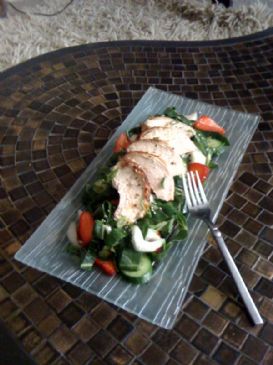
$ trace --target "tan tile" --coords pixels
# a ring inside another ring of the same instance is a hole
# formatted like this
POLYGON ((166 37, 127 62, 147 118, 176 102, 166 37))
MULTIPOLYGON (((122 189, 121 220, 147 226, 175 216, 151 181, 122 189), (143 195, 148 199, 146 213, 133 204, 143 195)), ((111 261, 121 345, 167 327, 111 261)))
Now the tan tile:
POLYGON ((272 300, 268 299, 269 298, 264 298, 261 305, 259 309, 261 314, 268 320, 271 322, 273 321, 273 304, 272 300))
POLYGON ((226 297, 222 292, 215 288, 211 286, 208 286, 208 287, 201 297, 203 301, 209 305, 209 306, 215 310, 217 310, 221 307, 224 302, 226 298, 226 297))
POLYGON ((255 266, 255 270, 264 276, 270 279, 272 279, 273 277, 273 265, 272 263, 267 261, 263 259, 260 259, 255 266))

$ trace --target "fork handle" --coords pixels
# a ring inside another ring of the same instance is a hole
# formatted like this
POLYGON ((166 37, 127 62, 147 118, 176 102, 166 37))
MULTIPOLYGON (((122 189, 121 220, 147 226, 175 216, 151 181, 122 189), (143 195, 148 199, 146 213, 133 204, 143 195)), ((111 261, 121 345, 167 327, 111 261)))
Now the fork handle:
POLYGON ((257 325, 263 324, 263 320, 259 313, 259 312, 248 290, 238 269, 225 243, 221 233, 217 227, 211 222, 207 222, 213 237, 217 243, 222 254, 230 271, 240 295, 254 324, 257 325))

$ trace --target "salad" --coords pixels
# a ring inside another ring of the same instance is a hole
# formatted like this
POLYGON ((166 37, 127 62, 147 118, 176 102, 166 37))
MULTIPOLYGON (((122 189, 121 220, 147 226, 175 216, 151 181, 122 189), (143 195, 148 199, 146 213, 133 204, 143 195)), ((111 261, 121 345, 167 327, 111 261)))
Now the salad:
POLYGON ((188 230, 184 207, 185 201, 182 187, 181 176, 188 171, 198 171, 202 183, 206 181, 211 169, 216 168, 215 158, 220 155, 229 144, 228 140, 225 136, 225 130, 210 117, 196 113, 186 116, 177 113, 175 108, 171 107, 166 109, 163 115, 151 116, 139 126, 121 134, 116 140, 111 160, 99 173, 94 183, 86 185, 82 198, 83 209, 79 211, 75 220, 70 223, 67 232, 67 237, 69 241, 68 251, 79 257, 81 270, 90 270, 97 266, 107 275, 120 275, 131 283, 142 284, 150 280, 157 264, 166 254, 171 246, 186 238, 188 230))

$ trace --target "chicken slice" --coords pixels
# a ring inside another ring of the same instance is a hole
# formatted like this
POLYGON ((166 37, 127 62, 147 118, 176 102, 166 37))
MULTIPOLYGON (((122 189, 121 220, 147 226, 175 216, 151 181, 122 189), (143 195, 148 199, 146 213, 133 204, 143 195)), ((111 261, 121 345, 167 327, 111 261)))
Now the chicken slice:
POLYGON ((149 153, 148 152, 129 152, 122 158, 126 161, 131 161, 139 166, 141 170, 143 170, 146 176, 150 186, 153 191, 158 198, 167 201, 174 200, 174 181, 172 176, 169 172, 165 163, 159 157, 149 153))
POLYGON ((197 149, 196 145, 193 142, 183 129, 170 126, 168 127, 154 127, 142 132, 140 136, 140 140, 144 140, 151 139, 156 140, 163 141, 168 144, 172 148, 173 148, 178 155, 183 155, 189 153, 191 153, 197 149))
POLYGON ((155 155, 162 159, 162 160, 166 165, 171 175, 175 176, 183 174, 186 172, 186 168, 180 156, 176 153, 174 149, 169 146, 165 142, 161 141, 145 139, 146 140, 138 140, 134 142, 127 148, 127 152, 133 152, 135 151, 140 152, 144 152, 155 155))
POLYGON ((116 173, 112 181, 112 185, 119 192, 119 203, 114 215, 115 219, 124 221, 127 224, 131 224, 145 215, 150 205, 150 200, 151 190, 145 174, 135 162, 122 160, 116 164, 116 173))
POLYGON ((169 117, 163 116, 155 116, 148 118, 142 125, 142 131, 144 131, 151 128, 158 127, 173 127, 182 129, 191 138, 194 134, 195 136, 195 131, 192 127, 185 124, 169 117))

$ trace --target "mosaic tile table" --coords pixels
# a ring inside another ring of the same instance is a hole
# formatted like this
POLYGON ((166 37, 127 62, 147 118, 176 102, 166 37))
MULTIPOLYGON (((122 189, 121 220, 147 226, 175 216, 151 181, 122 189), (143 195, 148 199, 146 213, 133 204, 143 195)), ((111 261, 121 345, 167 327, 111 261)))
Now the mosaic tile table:
POLYGON ((226 364, 250 365, 260 363, 269 365, 273 363, 273 180, 272 172, 273 152, 273 29, 247 37, 222 41, 193 43, 144 41, 103 43, 70 48, 47 54, 8 70, 0 75, 0 128, 2 176, 0 192, 0 318, 39 365, 130 364, 160 365, 191 364, 199 365, 226 364), (70 285, 20 264, 13 259, 14 254, 53 208, 101 148, 114 130, 124 119, 149 86, 242 111, 258 113, 263 119, 249 146, 218 220, 221 229, 226 236, 226 241, 265 320, 265 324, 259 328, 253 328, 245 314, 224 263, 216 247, 209 243, 199 264, 174 329, 167 331, 150 324, 70 285))

